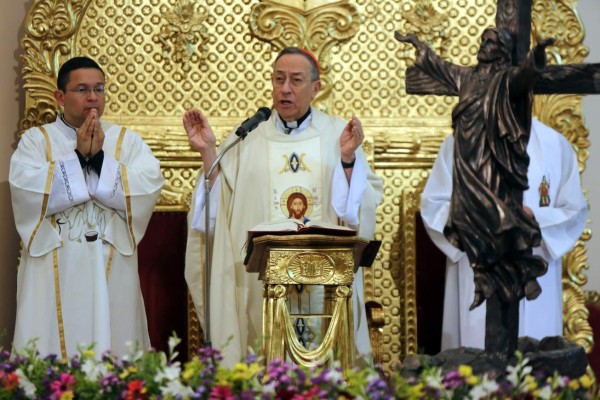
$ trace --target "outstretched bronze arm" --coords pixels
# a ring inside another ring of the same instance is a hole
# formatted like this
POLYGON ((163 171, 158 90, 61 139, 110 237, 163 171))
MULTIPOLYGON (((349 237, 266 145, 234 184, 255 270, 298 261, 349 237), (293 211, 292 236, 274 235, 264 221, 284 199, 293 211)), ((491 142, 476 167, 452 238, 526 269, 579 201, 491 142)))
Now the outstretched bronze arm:
POLYGON ((425 43, 418 38, 416 34, 410 33, 405 35, 398 31, 397 30, 394 34, 395 39, 399 41, 404 43, 408 43, 414 46, 417 51, 417 56, 422 55, 428 47, 425 43))

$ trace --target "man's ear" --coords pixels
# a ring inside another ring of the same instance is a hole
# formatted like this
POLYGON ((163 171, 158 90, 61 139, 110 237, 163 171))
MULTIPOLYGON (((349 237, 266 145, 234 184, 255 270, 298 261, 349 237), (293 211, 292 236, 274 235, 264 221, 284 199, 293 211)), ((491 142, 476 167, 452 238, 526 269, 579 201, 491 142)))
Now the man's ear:
POLYGON ((315 96, 316 98, 317 93, 321 90, 322 85, 320 80, 319 80, 315 82, 314 81, 313 94, 313 100, 315 96))
POLYGON ((55 99, 60 106, 63 107, 64 105, 64 92, 63 92, 60 90, 55 90, 53 94, 55 99))

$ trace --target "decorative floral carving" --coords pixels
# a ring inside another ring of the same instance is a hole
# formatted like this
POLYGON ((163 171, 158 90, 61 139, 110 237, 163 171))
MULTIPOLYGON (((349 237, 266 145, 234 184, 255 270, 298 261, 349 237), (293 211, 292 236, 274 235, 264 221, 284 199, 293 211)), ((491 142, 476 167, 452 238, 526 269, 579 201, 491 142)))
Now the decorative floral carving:
POLYGON ((164 12, 163 16, 166 21, 165 25, 161 27, 161 33, 154 38, 162 47, 164 61, 167 63, 171 60, 177 64, 182 64, 182 68, 184 72, 188 72, 191 68, 190 61, 193 55, 197 53, 201 59, 204 56, 203 47, 207 39, 207 28, 201 24, 208 18, 207 13, 197 9, 195 2, 191 0, 178 0, 173 10, 164 12))
POLYGON ((331 84, 328 74, 331 68, 328 62, 330 49, 334 46, 349 40, 356 34, 360 25, 359 17, 357 8, 346 0, 325 3, 312 1, 287 3, 273 0, 266 0, 252 7, 250 18, 250 28, 252 33, 260 39, 272 44, 276 50, 280 50, 288 46, 298 46, 310 50, 318 60, 321 68, 321 75, 322 89, 313 104, 326 111, 328 107, 325 102, 331 95, 331 84))
POLYGON ((412 32, 418 35, 420 39, 429 45, 438 52, 443 57, 445 57, 447 36, 448 16, 437 11, 433 5, 431 0, 419 0, 411 9, 403 14, 407 22, 406 27, 406 32, 412 32))
POLYGON ((22 130, 53 121, 58 111, 53 95, 55 87, 55 81, 60 64, 64 59, 72 55, 72 40, 80 25, 82 17, 92 0, 40 0, 35 1, 26 17, 25 33, 20 45, 25 53, 22 55, 24 88, 27 97, 25 114, 20 124, 22 130))

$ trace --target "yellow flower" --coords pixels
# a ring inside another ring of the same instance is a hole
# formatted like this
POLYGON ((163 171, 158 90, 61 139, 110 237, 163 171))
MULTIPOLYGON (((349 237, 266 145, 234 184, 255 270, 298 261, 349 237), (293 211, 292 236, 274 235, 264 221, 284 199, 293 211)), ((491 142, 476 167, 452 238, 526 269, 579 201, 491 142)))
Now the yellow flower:
POLYGON ((584 389, 589 389, 592 385, 593 383, 591 379, 588 375, 585 375, 580 378, 579 377, 579 382, 580 382, 584 389))
POLYGON ((137 372, 137 368, 133 366, 129 366, 129 367, 120 374, 119 373, 119 377, 120 379, 124 379, 126 378, 131 374, 137 372))
POLYGON ((473 371, 471 366, 465 365, 460 365, 458 369, 459 375, 462 377, 466 378, 472 376, 473 371))
POLYGON ((229 386, 230 381, 232 373, 232 371, 221 366, 218 366, 215 378, 217 385, 222 386, 229 386))
POLYGON ((535 379, 530 375, 526 375, 524 379, 525 382, 529 391, 534 391, 536 388, 537 390, 537 383, 535 379))
POLYGON ((239 363, 234 366, 232 377, 233 380, 240 380, 245 381, 250 379, 254 376, 260 371, 260 367, 257 362, 249 365, 243 363, 239 363))
POLYGON ((90 349, 82 351, 82 355, 86 358, 94 358, 95 354, 95 351, 90 349))
POLYGON ((578 380, 570 380, 568 384, 569 387, 574 390, 578 390, 580 388, 580 384, 578 380))
POLYGON ((183 379, 187 381, 191 379, 193 377, 200 373, 201 368, 201 364, 199 360, 197 359, 193 359, 193 360, 189 362, 185 365, 184 370, 182 374, 183 379))
POLYGON ((68 390, 70 391, 64 391, 60 398, 60 400, 73 400, 74 396, 72 391, 68 390))
POLYGON ((422 389, 423 389, 424 384, 423 383, 419 383, 417 384, 409 387, 408 389, 409 399, 420 399, 424 394, 422 389))
POLYGON ((476 376, 469 376, 465 379, 468 385, 474 386, 478 384, 479 382, 479 378, 476 376))

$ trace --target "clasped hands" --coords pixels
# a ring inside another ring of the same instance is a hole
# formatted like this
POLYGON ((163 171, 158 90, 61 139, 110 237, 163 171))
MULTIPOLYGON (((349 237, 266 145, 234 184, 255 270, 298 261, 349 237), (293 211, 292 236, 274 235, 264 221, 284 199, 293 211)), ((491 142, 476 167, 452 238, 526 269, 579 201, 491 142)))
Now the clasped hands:
POLYGON ((87 158, 90 158, 96 155, 102 149, 105 136, 99 121, 97 109, 92 109, 81 126, 76 130, 77 149, 81 155, 87 158))

